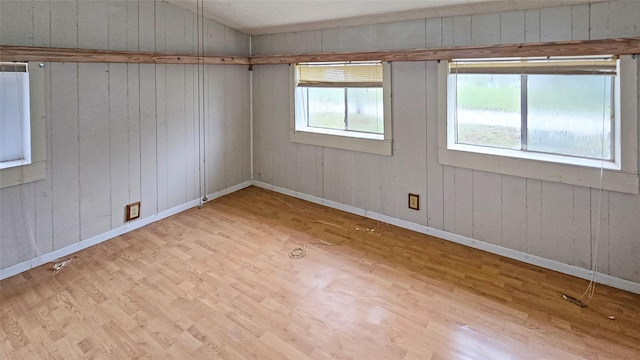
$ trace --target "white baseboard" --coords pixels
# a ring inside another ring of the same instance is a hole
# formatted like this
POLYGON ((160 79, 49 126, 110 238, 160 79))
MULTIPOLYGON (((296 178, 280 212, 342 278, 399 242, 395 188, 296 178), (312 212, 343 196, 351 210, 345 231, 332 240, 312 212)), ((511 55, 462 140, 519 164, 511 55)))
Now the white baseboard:
MULTIPOLYGON (((36 267, 56 260, 105 241, 163 219, 199 205, 199 198, 186 203, 147 217, 127 223, 117 228, 65 247, 2 269, 0 269, 0 280, 7 278, 36 267)), ((242 183, 214 193, 207 195, 208 200, 212 200, 253 185, 251 181, 247 181, 242 183)))
MULTIPOLYGON (((587 280, 591 279, 594 273, 590 270, 586 269, 515 250, 481 241, 449 232, 370 211, 329 200, 279 187, 253 180, 253 185, 311 202, 319 204, 343 211, 391 224, 397 226, 471 247, 534 265, 587 280)), ((601 273, 596 273, 595 282, 634 293, 640 294, 640 283, 638 283, 601 273)))

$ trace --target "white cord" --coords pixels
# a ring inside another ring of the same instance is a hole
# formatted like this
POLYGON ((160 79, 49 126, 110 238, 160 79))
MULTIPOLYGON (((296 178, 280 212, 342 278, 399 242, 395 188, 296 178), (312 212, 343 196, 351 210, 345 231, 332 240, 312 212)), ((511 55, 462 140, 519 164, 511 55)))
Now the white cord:
POLYGON ((289 252, 288 256, 293 259, 300 259, 306 255, 306 246, 309 244, 313 245, 326 246, 338 246, 351 239, 350 234, 348 230, 342 226, 335 224, 315 219, 307 215, 304 210, 296 207, 275 195, 270 191, 266 189, 262 189, 274 198, 279 201, 293 209, 299 211, 304 218, 311 220, 311 222, 331 226, 338 228, 342 230, 346 233, 347 236, 348 237, 336 243, 331 243, 318 238, 319 242, 305 242, 302 247, 297 247, 293 249, 289 252))
POLYGON ((52 268, 53 271, 51 276, 52 278, 56 276, 61 270, 75 258, 77 258, 77 256, 72 256, 74 257, 70 257, 63 260, 61 259, 57 259, 49 263, 54 263, 53 267, 52 268))

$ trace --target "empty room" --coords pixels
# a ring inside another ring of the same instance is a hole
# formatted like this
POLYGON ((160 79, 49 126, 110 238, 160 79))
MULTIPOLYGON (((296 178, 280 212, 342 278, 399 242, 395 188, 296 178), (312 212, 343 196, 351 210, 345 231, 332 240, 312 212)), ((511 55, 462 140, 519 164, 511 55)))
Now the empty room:
POLYGON ((640 359, 640 64, 640 1, 539 0, 327 0, 0 0, 0 359, 640 359))

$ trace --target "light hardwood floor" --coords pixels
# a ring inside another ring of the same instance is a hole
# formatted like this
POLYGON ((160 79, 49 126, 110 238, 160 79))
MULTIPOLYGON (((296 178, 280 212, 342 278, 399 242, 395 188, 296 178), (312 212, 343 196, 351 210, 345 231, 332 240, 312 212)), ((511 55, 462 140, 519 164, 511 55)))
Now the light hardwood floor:
POLYGON ((78 253, 78 257, 52 279, 49 264, 0 282, 0 359, 126 359, 130 358, 211 359, 306 359, 640 359, 640 296, 599 285, 589 307, 583 309, 561 298, 563 293, 580 296, 588 282, 346 213, 251 187, 127 234, 78 253), (308 245, 306 258, 289 259, 290 249, 320 239, 330 242, 346 241, 335 247, 308 245))

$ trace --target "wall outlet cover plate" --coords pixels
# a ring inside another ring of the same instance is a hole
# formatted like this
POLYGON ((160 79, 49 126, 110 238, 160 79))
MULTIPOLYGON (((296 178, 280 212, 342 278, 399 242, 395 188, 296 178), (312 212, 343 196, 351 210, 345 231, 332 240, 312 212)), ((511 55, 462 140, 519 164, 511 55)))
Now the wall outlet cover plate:
POLYGON ((419 210, 419 195, 409 193, 408 198, 408 207, 411 209, 415 210, 419 210))
POLYGON ((140 217, 140 204, 141 204, 138 200, 138 202, 133 203, 126 206, 126 221, 137 219, 140 217))

